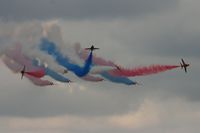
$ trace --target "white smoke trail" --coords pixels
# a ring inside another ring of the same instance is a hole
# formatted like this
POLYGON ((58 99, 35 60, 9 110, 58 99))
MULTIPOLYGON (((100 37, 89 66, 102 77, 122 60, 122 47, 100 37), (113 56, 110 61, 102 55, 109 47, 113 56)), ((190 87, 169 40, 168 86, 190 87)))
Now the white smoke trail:
POLYGON ((56 43, 56 44, 59 48, 59 49, 63 55, 68 56, 66 57, 70 57, 71 60, 75 63, 79 64, 83 64, 83 62, 77 55, 74 49, 74 44, 70 44, 69 42, 64 42, 64 41, 63 37, 65 37, 67 36, 63 36, 63 34, 61 29, 59 25, 58 26, 58 21, 53 21, 51 22, 47 22, 43 24, 43 29, 45 34, 48 39, 49 40, 55 43, 56 43))
POLYGON ((14 22, 6 22, 0 21, 0 55, 4 55, 5 51, 14 47, 15 47, 16 43, 18 43, 21 45, 22 49, 21 49, 23 54, 33 59, 38 58, 42 62, 48 64, 48 67, 55 70, 59 72, 62 72, 66 69, 56 63, 52 57, 44 53, 39 50, 38 46, 42 38, 44 37, 53 42, 57 45, 61 52, 72 60, 72 62, 76 63, 80 65, 83 64, 84 61, 79 58, 75 52, 73 44, 68 43, 64 42, 64 37, 67 37, 63 35, 62 30, 59 25, 58 20, 54 20, 52 21, 44 21, 46 22, 38 21, 14 22))

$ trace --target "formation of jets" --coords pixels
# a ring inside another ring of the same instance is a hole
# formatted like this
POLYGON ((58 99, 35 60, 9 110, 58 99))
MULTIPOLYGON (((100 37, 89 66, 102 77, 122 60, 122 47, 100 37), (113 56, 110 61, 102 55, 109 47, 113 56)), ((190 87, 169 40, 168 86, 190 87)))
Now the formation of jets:
MULTIPOLYGON (((95 48, 93 44, 90 48, 85 48, 85 50, 90 50, 91 52, 95 50, 99 50, 99 48, 95 48)), ((26 72, 25 68, 26 69, 25 65, 21 71, 21 79, 23 79, 24 75, 26 72)), ((64 74, 68 73, 68 70, 64 70, 63 73, 64 74)), ((70 80, 70 82, 71 82, 71 81, 70 80)))
MULTIPOLYGON (((184 69, 185 73, 187 73, 187 67, 191 66, 189 65, 191 64, 185 63, 185 62, 183 58, 182 57, 180 64, 181 69, 184 69)), ((91 52, 95 50, 99 50, 100 49, 93 46, 95 45, 90 46, 92 47, 86 48, 84 49, 86 50, 90 50, 91 52)), ((21 79, 23 79, 24 75, 26 72, 25 68, 26 70, 26 67, 24 66, 21 72, 21 79)), ((68 70, 64 70, 63 74, 68 73, 68 70)), ((115 67, 119 70, 122 69, 118 66, 115 67)), ((140 85, 142 84, 137 84, 140 85)))

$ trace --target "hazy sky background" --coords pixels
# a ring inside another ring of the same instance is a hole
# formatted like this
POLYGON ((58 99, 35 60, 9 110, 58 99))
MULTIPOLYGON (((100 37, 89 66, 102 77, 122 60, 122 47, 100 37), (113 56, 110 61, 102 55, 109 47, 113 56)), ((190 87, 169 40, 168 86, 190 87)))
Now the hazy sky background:
POLYGON ((134 132, 147 133, 195 133, 200 131, 200 87, 199 89, 200 47, 200 13, 200 0, 39 0, 20 0, 14 1, 0 0, 0 16, 1 20, 0 25, 1 32, 0 37, 9 27, 4 28, 6 22, 12 23, 13 25, 26 22, 38 21, 47 22, 55 21, 60 26, 64 40, 72 44, 76 42, 80 42, 82 46, 89 46, 89 42, 94 42, 96 46, 102 49, 96 52, 97 55, 114 61, 124 66, 129 67, 153 64, 179 64, 180 59, 183 58, 191 64, 188 74, 178 69, 155 75, 143 77, 137 77, 131 78, 142 83, 142 86, 128 86, 110 83, 111 82, 93 83, 80 81, 76 84, 57 85, 57 86, 43 88, 32 85, 27 79, 21 80, 18 74, 14 74, 0 62, 0 85, 0 132, 11 133, 52 133, 56 132, 67 133, 80 133, 84 132, 91 133, 130 133, 134 132))

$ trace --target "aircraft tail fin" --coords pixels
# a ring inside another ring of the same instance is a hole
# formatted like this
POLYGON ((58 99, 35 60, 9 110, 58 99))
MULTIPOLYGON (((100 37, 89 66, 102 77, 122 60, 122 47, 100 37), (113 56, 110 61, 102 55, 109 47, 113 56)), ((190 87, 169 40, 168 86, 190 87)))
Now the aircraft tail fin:
POLYGON ((21 72, 21 78, 22 80, 25 72, 26 67, 25 66, 25 64, 21 72))

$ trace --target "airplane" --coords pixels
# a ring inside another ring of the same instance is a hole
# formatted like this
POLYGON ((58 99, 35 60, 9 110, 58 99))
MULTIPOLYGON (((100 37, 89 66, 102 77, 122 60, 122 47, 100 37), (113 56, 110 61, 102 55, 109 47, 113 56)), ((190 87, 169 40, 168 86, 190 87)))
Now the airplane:
POLYGON ((184 69, 185 73, 187 73, 187 67, 189 67, 191 65, 186 63, 185 62, 182 58, 180 64, 181 65, 181 69, 185 68, 184 69))
POLYGON ((121 68, 117 65, 113 65, 119 70, 121 70, 121 68))
POLYGON ((90 50, 91 51, 98 50, 100 48, 95 48, 93 45, 89 48, 85 48, 85 50, 90 50))
POLYGON ((25 73, 25 64, 21 72, 21 78, 22 80, 25 73))
POLYGON ((63 72, 63 74, 69 73, 67 72, 69 71, 65 69, 63 72))

